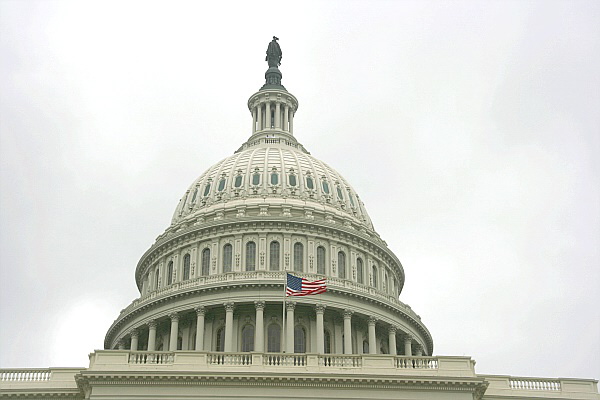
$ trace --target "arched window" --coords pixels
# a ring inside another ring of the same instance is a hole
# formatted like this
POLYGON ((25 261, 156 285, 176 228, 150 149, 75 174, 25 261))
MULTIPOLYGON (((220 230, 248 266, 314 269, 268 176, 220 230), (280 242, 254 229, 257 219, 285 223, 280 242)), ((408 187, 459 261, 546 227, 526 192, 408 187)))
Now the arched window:
POLYGON ((346 256, 344 252, 340 251, 339 253, 338 251, 338 269, 339 273, 338 274, 339 278, 344 279, 346 279, 346 256))
POLYGON ((317 273, 320 274, 324 275, 325 273, 325 262, 326 264, 325 257, 325 249, 323 246, 319 246, 318 248, 317 246, 317 273))
POLYGON ((160 282, 159 277, 160 279, 159 270, 160 269, 156 268, 155 273, 155 289, 158 289, 159 287, 160 282))
POLYGON ((223 271, 224 273, 233 271, 232 270, 232 245, 230 244, 226 244, 223 248, 223 271))
POLYGON ((184 257, 183 276, 183 280, 189 280, 190 278, 190 255, 188 254, 187 253, 184 257))
POLYGON ((369 354, 369 343, 366 339, 365 341, 364 339, 362 349, 363 354, 369 354))
POLYGON ((293 263, 294 271, 299 272, 303 272, 303 244, 299 242, 294 243, 294 248, 293 263))
POLYGON ((280 246, 279 242, 273 240, 270 244, 270 252, 269 265, 269 269, 273 271, 278 271, 280 268, 280 246))
POLYGON ((171 261, 168 263, 167 272, 167 278, 166 285, 171 285, 173 282, 173 261, 171 261))
POLYGON ((387 270, 385 270, 383 276, 384 274, 384 278, 382 281, 383 291, 387 293, 388 292, 389 284, 388 275, 387 270))
POLYGON ((363 262, 361 258, 357 258, 356 265, 357 263, 357 279, 358 283, 363 284, 364 282, 364 266, 363 262))
POLYGON ((378 270, 376 266, 374 265, 372 268, 372 286, 376 288, 378 287, 378 270))
POLYGON ((300 326, 297 325, 294 330, 294 352, 297 353, 306 353, 306 333, 304 328, 300 326))
POLYGON ((209 248, 205 248, 202 253, 201 267, 203 276, 208 276, 210 272, 210 250, 209 248))
POLYGON ((222 327, 217 330, 216 339, 216 346, 215 351, 219 352, 223 352, 224 350, 225 336, 225 327, 222 327))
POLYGON ((278 324, 273 323, 269 325, 267 332, 267 352, 280 352, 281 330, 278 324))
POLYGON ((256 246, 255 242, 251 241, 246 244, 246 271, 253 271, 255 270, 256 262, 256 246))
POLYGON ((250 325, 246 325, 242 330, 242 340, 241 351, 244 352, 250 352, 254 350, 254 326, 250 325))
POLYGON ((324 334, 324 353, 329 354, 331 353, 331 335, 329 331, 325 329, 324 334))

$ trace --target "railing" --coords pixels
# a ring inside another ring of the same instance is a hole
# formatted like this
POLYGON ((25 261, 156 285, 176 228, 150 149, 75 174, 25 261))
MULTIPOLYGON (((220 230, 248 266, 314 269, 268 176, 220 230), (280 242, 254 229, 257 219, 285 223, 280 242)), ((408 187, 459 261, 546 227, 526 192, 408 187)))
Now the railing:
POLYGON ((559 380, 539 379, 515 378, 509 378, 509 384, 511 389, 526 390, 553 391, 561 391, 561 383, 559 380))
POLYGON ((252 365, 252 355, 248 353, 207 353, 208 357, 207 362, 214 365, 252 365))
POLYGON ((328 355, 326 356, 319 356, 319 365, 327 367, 359 368, 362 367, 362 355, 328 355))
POLYGON ((301 354, 295 355, 276 353, 266 353, 263 358, 263 365, 272 366, 307 366, 307 356, 301 354))
POLYGON ((395 357, 395 367, 401 369, 438 369, 439 365, 437 358, 423 357, 395 357))
POLYGON ((174 361, 174 352, 131 352, 129 356, 129 364, 172 364, 174 361))
POLYGON ((2 370, 0 373, 0 381, 5 382, 26 382, 47 381, 51 379, 52 373, 50 369, 29 369, 25 370, 2 370))

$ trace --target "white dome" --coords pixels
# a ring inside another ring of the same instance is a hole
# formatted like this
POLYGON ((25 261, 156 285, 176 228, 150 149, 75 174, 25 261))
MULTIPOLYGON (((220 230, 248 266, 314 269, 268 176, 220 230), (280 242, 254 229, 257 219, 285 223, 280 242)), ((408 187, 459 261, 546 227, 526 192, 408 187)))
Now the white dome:
POLYGON ((172 219, 172 225, 176 225, 184 221, 193 220, 220 207, 231 208, 249 206, 247 216, 252 216, 251 207, 258 215, 260 204, 268 204, 270 208, 288 206, 301 216, 308 210, 315 212, 315 217, 338 219, 359 230, 373 231, 373 225, 360 198, 344 178, 330 166, 306 153, 300 145, 279 138, 275 139, 264 138, 251 141, 252 146, 244 149, 212 166, 193 182, 180 200, 172 219))

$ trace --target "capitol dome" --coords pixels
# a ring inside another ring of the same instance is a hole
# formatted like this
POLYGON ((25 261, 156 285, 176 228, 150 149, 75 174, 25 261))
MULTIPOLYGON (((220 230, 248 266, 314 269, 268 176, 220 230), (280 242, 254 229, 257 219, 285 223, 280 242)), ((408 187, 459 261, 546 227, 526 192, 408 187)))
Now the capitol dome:
MULTIPOLYGON (((327 164, 313 157, 296 138, 293 124, 299 101, 281 85, 281 71, 271 62, 263 87, 249 98, 248 106, 252 119, 250 137, 231 155, 206 170, 184 192, 176 208, 170 225, 141 257, 134 274, 141 296, 123 310, 106 333, 105 348, 153 351, 194 351, 234 354, 246 363, 249 352, 265 352, 267 363, 286 363, 286 354, 294 354, 294 363, 307 354, 386 354, 412 356, 432 355, 433 343, 430 333, 412 308, 398 299, 406 279, 401 263, 376 232, 359 195, 341 175, 327 164), (326 293, 303 297, 284 297, 287 273, 309 281, 326 281, 326 293)), ((334 359, 344 364, 355 359, 334 359)), ((321 363, 335 362, 330 358, 322 358, 321 363)))

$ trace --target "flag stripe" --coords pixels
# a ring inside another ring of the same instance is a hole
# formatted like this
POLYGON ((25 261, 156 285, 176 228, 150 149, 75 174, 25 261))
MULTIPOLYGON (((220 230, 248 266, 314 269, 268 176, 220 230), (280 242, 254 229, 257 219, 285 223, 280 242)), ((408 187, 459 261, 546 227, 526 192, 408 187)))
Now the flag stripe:
POLYGON ((286 283, 286 296, 300 296, 313 295, 320 294, 326 292, 326 279, 322 279, 314 281, 309 281, 304 278, 297 277, 288 273, 286 283))

